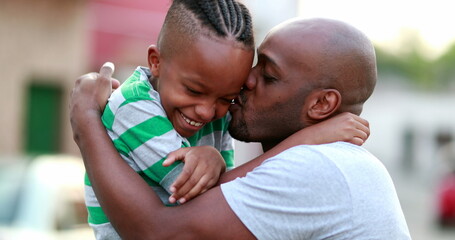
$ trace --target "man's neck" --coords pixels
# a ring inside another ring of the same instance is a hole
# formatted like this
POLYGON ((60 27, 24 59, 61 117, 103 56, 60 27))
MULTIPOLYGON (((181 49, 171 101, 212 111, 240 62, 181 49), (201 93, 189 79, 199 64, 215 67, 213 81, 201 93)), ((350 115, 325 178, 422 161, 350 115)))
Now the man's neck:
POLYGON ((262 148, 264 153, 265 152, 269 150, 278 144, 277 142, 261 142, 262 148))

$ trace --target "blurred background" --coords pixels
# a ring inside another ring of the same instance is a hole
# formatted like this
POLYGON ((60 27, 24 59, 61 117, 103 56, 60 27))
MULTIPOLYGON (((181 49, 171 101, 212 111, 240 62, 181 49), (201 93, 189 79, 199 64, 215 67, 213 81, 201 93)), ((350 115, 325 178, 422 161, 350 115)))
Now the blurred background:
MULTIPOLYGON (((21 239, 94 239, 86 223, 86 214, 83 201, 83 167, 77 147, 73 141, 68 115, 68 99, 75 79, 84 73, 95 71, 107 60, 116 63, 116 78, 123 80, 139 65, 146 65, 147 46, 155 43, 170 0, 72 0, 0 0, 0 101, 0 182, 0 240, 21 239)), ((257 43, 261 42, 268 30, 280 22, 293 17, 324 17, 338 19, 352 24, 367 34, 376 46, 379 79, 375 92, 366 105, 362 116, 370 121, 371 135, 365 146, 385 164, 393 178, 413 239, 418 240, 455 239, 455 145, 454 140, 455 122, 452 118, 455 114, 455 31, 450 25, 455 21, 449 0, 390 0, 372 1, 350 0, 243 0, 253 13, 257 43)), ((236 158, 239 164, 261 153, 258 144, 236 143, 236 158)))

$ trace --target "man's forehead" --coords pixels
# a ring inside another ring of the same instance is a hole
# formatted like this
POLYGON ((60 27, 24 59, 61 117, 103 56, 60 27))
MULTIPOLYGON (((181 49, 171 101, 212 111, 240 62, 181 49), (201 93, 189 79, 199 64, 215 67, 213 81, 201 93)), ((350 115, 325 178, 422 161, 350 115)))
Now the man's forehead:
POLYGON ((287 38, 283 37, 279 33, 279 32, 274 31, 270 31, 265 38, 258 48, 258 54, 264 54, 270 57, 273 57, 269 55, 280 55, 281 49, 289 44, 289 40, 287 38))
POLYGON ((322 41, 314 31, 295 31, 296 24, 292 24, 272 30, 266 37, 258 49, 258 57, 261 57, 268 62, 273 64, 282 70, 301 74, 311 72, 313 68, 312 66, 318 62, 320 57, 319 53, 320 51, 320 41, 322 41))
POLYGON ((280 62, 292 59, 295 57, 299 57, 301 51, 303 46, 298 41, 297 37, 290 35, 285 31, 274 31, 269 33, 261 44, 258 48, 258 55, 265 55, 269 58, 276 61, 280 62))
POLYGON ((275 39, 272 35, 268 35, 259 47, 257 51, 258 58, 265 60, 265 61, 274 65, 278 67, 280 64, 282 58, 281 55, 280 46, 279 42, 275 41, 275 39))

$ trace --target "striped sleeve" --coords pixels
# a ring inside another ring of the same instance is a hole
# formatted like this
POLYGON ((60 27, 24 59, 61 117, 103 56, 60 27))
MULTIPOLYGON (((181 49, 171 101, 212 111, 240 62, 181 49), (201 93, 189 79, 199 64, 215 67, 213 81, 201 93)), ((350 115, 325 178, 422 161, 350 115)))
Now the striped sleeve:
POLYGON ((170 152, 182 147, 188 146, 185 139, 181 137, 174 129, 158 102, 153 100, 142 100, 140 101, 132 101, 120 107, 115 114, 115 118, 112 125, 112 130, 118 137, 113 142, 117 150, 130 161, 134 161, 129 165, 136 165, 141 175, 145 176, 157 183, 161 183, 164 177, 172 171, 178 165, 183 163, 177 162, 173 165, 169 167, 162 167, 162 163, 170 152))
POLYGON ((234 162, 235 164, 234 157, 234 151, 233 140, 230 134, 229 133, 228 128, 231 117, 229 113, 223 118, 223 129, 221 139, 221 148, 220 152, 226 162, 227 170, 231 170, 235 167, 234 162))
POLYGON ((229 114, 224 117, 211 122, 204 126, 205 127, 188 139, 192 147, 193 146, 202 146, 206 145, 208 146, 212 146, 218 150, 221 154, 225 161, 228 171, 234 167, 234 158, 233 141, 228 131, 228 127, 230 118, 229 114))

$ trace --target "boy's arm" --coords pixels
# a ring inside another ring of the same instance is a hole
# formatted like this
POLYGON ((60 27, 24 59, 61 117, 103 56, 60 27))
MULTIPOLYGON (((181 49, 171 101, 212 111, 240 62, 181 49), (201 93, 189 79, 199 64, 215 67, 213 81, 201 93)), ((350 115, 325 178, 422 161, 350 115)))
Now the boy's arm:
MULTIPOLYGON (((193 198, 205 192, 217 184, 221 174, 234 168, 234 142, 228 130, 229 124, 231 118, 230 114, 228 114, 221 119, 216 120, 213 125, 218 131, 217 135, 213 137, 216 142, 213 144, 218 148, 211 147, 212 149, 217 151, 217 155, 222 157, 221 159, 225 163, 225 167, 218 175, 205 173, 208 171, 203 172, 205 176, 199 176, 192 171, 183 171, 177 178, 172 185, 173 193, 170 199, 182 199, 184 202, 193 198)), ((205 164, 209 163, 211 165, 217 164, 216 157, 208 151, 196 151, 201 149, 196 149, 199 147, 191 147, 189 148, 180 149, 169 154, 165 162, 167 165, 179 160, 184 162, 188 159, 196 160, 198 165, 201 159, 206 158, 205 164), (206 160, 211 159, 211 162, 206 160)), ((215 170, 213 166, 208 170, 213 172, 215 170)), ((190 164, 185 164, 186 168, 190 164)), ((204 146, 205 149, 208 146, 204 146)))
POLYGON ((242 177, 259 165, 265 160, 274 156, 290 148, 298 145, 307 144, 312 145, 317 144, 321 144, 339 141, 349 142, 357 145, 361 145, 368 139, 370 132, 368 121, 354 114, 346 112, 309 127, 303 129, 293 134, 278 144, 261 155, 231 171, 226 172, 222 174, 218 183, 219 184, 231 181, 238 177, 242 177))

